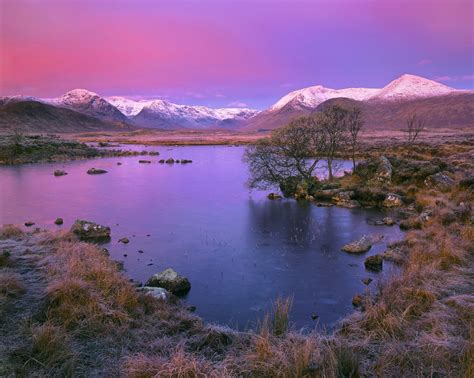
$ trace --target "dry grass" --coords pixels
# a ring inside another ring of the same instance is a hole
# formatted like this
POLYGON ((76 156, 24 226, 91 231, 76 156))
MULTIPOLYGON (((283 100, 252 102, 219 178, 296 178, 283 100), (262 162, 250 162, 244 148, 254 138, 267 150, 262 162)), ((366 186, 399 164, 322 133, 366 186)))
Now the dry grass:
POLYGON ((16 239, 20 238, 24 236, 24 232, 20 228, 16 226, 11 224, 6 224, 8 225, 3 225, 0 229, 0 239, 16 239))
POLYGON ((27 290, 22 280, 20 275, 11 271, 5 269, 0 271, 0 299, 3 297, 14 297, 18 296, 22 294, 27 290))

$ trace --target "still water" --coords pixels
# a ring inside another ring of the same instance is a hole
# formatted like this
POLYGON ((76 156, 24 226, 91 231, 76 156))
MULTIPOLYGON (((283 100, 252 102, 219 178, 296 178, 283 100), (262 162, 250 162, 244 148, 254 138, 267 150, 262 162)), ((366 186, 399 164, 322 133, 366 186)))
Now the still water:
POLYGON ((348 209, 333 207, 318 207, 313 204, 291 200, 270 201, 266 197, 267 192, 249 191, 245 185, 248 175, 247 167, 242 161, 243 147, 211 146, 188 146, 184 147, 147 147, 162 155, 146 157, 152 164, 138 164, 139 157, 110 158, 94 160, 0 167, 0 224, 11 223, 21 224, 30 219, 37 226, 52 229, 67 228, 78 218, 97 222, 112 227, 112 241, 106 245, 114 259, 124 261, 126 272, 133 279, 144 282, 153 274, 169 267, 190 278, 192 289, 184 300, 197 307, 197 313, 207 321, 245 329, 250 327, 270 309, 272 301, 279 296, 294 296, 291 320, 297 328, 330 327, 352 310, 351 300, 354 294, 367 289, 360 279, 371 277, 375 279, 370 288, 392 269, 387 263, 382 274, 366 272, 363 262, 366 256, 383 251, 387 242, 402 238, 397 227, 369 226, 366 219, 382 218, 384 214, 374 210, 348 209), (343 245, 371 232, 385 235, 384 242, 373 246, 369 252, 358 257, 339 251, 343 245), (157 164, 160 158, 193 159, 193 164, 181 165, 157 164), (92 167, 106 169, 109 173, 102 175, 87 175, 86 170, 92 167), (68 176, 53 177, 54 169, 65 169, 68 176), (60 227, 52 224, 58 216, 66 222, 60 227), (126 246, 116 241, 127 236, 131 241, 126 246), (313 313, 320 317, 316 322, 310 317, 313 313))

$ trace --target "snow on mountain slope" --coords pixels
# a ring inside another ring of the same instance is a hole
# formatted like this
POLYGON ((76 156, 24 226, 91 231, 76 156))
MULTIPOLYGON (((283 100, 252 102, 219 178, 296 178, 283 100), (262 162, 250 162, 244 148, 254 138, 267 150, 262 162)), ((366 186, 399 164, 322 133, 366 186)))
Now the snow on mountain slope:
POLYGON ((391 82, 379 91, 373 98, 379 100, 397 100, 417 98, 432 97, 443 95, 456 91, 457 90, 440 83, 414 75, 405 74, 391 82))
POLYGON ((122 97, 114 96, 106 99, 124 114, 132 119, 143 111, 149 114, 155 114, 162 119, 166 119, 174 122, 178 124, 184 121, 188 123, 187 127, 191 127, 195 123, 207 123, 212 124, 229 119, 234 120, 247 120, 259 112, 255 110, 244 108, 223 108, 215 109, 202 106, 193 106, 176 104, 162 100, 147 100, 135 101, 122 97))
POLYGON ((340 97, 344 97, 359 101, 374 100, 387 101, 431 97, 448 94, 457 90, 440 83, 414 75, 404 74, 381 89, 375 88, 354 88, 336 89, 326 88, 322 86, 314 86, 294 91, 288 94, 283 97, 268 110, 273 111, 279 110, 289 103, 305 107, 314 108, 323 102, 330 99, 340 97))
POLYGON ((378 93, 379 89, 367 88, 356 88, 334 89, 328 88, 318 85, 294 91, 281 98, 277 103, 272 106, 269 110, 276 110, 280 109, 290 102, 296 102, 303 106, 314 108, 323 102, 331 98, 344 97, 362 101, 370 98, 378 93))

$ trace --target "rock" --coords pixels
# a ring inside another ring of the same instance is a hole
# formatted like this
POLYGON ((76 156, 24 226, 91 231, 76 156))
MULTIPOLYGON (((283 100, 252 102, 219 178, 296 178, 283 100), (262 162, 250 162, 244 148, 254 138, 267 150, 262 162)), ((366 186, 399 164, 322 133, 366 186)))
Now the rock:
POLYGON ((92 168, 88 170, 87 173, 88 174, 92 175, 97 174, 103 174, 107 173, 107 171, 103 169, 100 169, 92 168))
POLYGON ((272 193, 268 194, 267 198, 271 200, 281 199, 282 197, 282 196, 276 193, 272 193))
POLYGON ((426 222, 432 217, 433 213, 433 212, 430 208, 426 209, 422 212, 420 213, 419 218, 421 222, 426 222))
POLYGON ((187 294, 191 288, 191 285, 189 281, 186 277, 180 276, 177 272, 170 268, 169 268, 159 273, 154 275, 147 281, 146 286, 161 287, 165 289, 178 296, 187 294))
POLYGON ((308 179, 304 179, 297 176, 293 176, 289 177, 280 183, 279 187, 284 197, 294 197, 297 199, 305 199, 309 195, 313 196, 316 191, 321 185, 319 181, 316 177, 312 177, 308 179))
POLYGON ((367 252, 372 246, 374 244, 379 241, 384 237, 380 235, 371 236, 367 235, 364 235, 363 237, 358 240, 346 245, 342 248, 342 251, 350 253, 360 253, 367 252))
POLYGON ((160 164, 164 164, 165 162, 165 160, 164 159, 160 159, 159 162, 160 164))
POLYGON ((383 259, 381 255, 377 254, 372 256, 367 257, 364 263, 366 269, 369 270, 374 271, 378 271, 382 270, 383 266, 383 259))
POLYGON ((100 147, 108 147, 111 145, 107 142, 99 142, 98 145, 100 147))
POLYGON ((385 260, 392 262, 399 265, 403 264, 406 258, 407 254, 406 248, 404 242, 400 243, 396 243, 387 247, 389 248, 382 254, 382 258, 385 260))
POLYGON ((161 154, 157 151, 150 151, 149 154, 151 156, 157 156, 161 154))
POLYGON ((124 262, 122 261, 113 261, 113 262, 116 266, 117 270, 122 271, 124 270, 124 262))
POLYGON ((385 156, 380 156, 377 163, 378 163, 375 179, 379 182, 384 183, 390 183, 391 181, 393 170, 392 164, 390 162, 385 156))
POLYGON ((399 207, 403 205, 403 202, 400 196, 394 193, 388 193, 382 204, 383 207, 390 208, 395 207, 399 207))
POLYGON ((361 307, 363 303, 363 299, 364 299, 362 295, 361 294, 357 294, 353 297, 352 301, 352 305, 355 307, 361 307))
POLYGON ((175 163, 180 163, 180 160, 175 160, 175 163))
POLYGON ((358 201, 352 200, 354 193, 353 191, 341 191, 343 192, 339 192, 332 197, 331 200, 338 206, 349 208, 353 208, 360 207, 360 205, 358 201))
POLYGON ((138 250, 138 253, 142 254, 145 252, 142 250, 138 250))
POLYGON ((432 188, 441 190, 445 190, 449 189, 454 186, 455 182, 453 179, 442 172, 438 172, 438 173, 428 176, 424 181, 425 186, 429 188, 432 188))
POLYGON ((334 188, 332 189, 328 189, 320 190, 316 191, 313 195, 314 197, 321 200, 325 200, 329 201, 339 193, 343 190, 338 188, 334 188))
POLYGON ((321 207, 330 207, 335 206, 331 203, 322 202, 318 202, 317 201, 316 206, 321 207))
POLYGON ((117 241, 120 243, 127 244, 129 243, 129 239, 125 237, 122 238, 117 241))
POLYGON ((30 227, 34 225, 35 223, 31 221, 28 221, 23 224, 27 227, 30 227))
POLYGON ((122 165, 122 163, 121 162, 117 162, 117 165, 122 165))
POLYGON ((66 171, 62 170, 55 170, 53 174, 57 177, 67 175, 68 173, 66 171))
POLYGON ((54 223, 57 225, 62 225, 64 223, 62 218, 57 218, 54 223))
POLYGON ((149 164, 152 162, 149 160, 139 160, 138 163, 145 164, 149 164))
POLYGON ((147 295, 148 295, 160 300, 164 301, 168 299, 169 295, 168 291, 166 289, 159 287, 155 287, 145 286, 138 289, 147 295))
POLYGON ((369 277, 367 278, 362 279, 362 281, 365 285, 369 285, 373 280, 373 279, 369 277))
POLYGON ((78 219, 72 226, 70 230, 73 233, 82 241, 103 242, 109 241, 111 232, 110 227, 103 226, 96 223, 78 219))
POLYGON ((393 218, 389 217, 384 217, 382 220, 384 224, 384 225, 391 226, 395 224, 395 220, 393 218))
POLYGON ((320 316, 316 314, 312 314, 311 316, 312 320, 317 320, 319 317, 320 316))
POLYGON ((197 306, 192 305, 190 306, 188 306, 187 309, 189 312, 195 312, 197 308, 195 307, 197 306))
POLYGON ((182 159, 181 162, 181 164, 185 164, 192 163, 192 160, 184 159, 182 159))
POLYGON ((170 158, 166 160, 165 163, 169 164, 173 164, 175 162, 173 158, 170 158))

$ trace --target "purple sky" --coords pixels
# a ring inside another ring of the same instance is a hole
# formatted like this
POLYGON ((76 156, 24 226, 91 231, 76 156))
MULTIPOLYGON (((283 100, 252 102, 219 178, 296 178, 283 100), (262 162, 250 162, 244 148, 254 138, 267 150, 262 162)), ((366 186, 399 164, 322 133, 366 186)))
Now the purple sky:
POLYGON ((121 95, 139 97, 161 97, 180 103, 226 106, 246 105, 257 108, 267 107, 291 90, 318 84, 336 88, 355 86, 380 87, 404 73, 411 73, 438 80, 457 88, 474 88, 474 1, 442 0, 377 0, 276 1, 264 0, 243 1, 117 0, 0 0, 0 95, 22 94, 46 97, 56 96, 74 88, 85 88, 103 95, 121 95))

